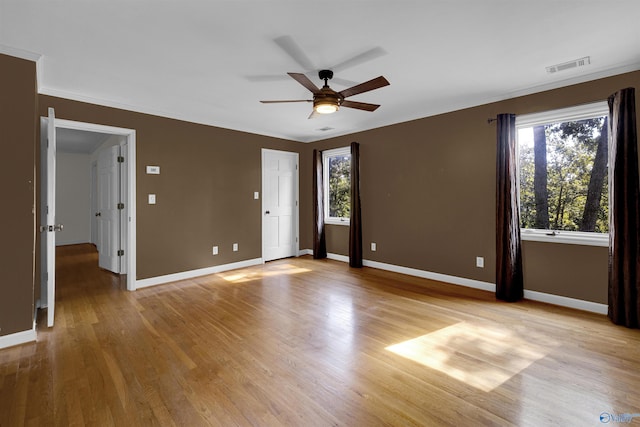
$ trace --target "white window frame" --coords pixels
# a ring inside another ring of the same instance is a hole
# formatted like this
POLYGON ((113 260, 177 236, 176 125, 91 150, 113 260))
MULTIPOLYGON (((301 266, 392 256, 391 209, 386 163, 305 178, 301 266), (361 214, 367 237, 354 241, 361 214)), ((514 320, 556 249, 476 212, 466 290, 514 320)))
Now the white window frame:
POLYGON ((322 160, 323 168, 323 176, 324 218, 325 224, 339 225, 343 225, 347 226, 350 225, 350 218, 330 217, 329 212, 329 158, 348 155, 351 156, 351 151, 349 146, 323 151, 323 156, 322 160))
MULTIPOLYGON (((568 108, 547 111, 539 113, 520 115, 516 116, 516 136, 519 129, 540 125, 559 122, 576 121, 601 116, 607 116, 609 112, 607 101, 602 101, 568 108)), ((609 233, 604 233, 548 230, 530 229, 521 228, 521 239, 524 241, 532 241, 607 247, 609 244, 609 233)), ((518 163, 518 178, 520 175, 520 166, 518 163)), ((520 184, 518 179, 518 189, 520 184)))

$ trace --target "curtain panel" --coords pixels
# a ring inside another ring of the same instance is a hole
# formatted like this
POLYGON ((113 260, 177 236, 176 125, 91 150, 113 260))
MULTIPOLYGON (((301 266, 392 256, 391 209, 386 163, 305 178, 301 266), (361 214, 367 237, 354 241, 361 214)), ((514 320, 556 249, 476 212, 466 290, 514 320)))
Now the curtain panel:
POLYGON ((323 184, 323 175, 322 152, 314 149, 313 152, 313 198, 314 220, 313 247, 313 259, 322 259, 327 257, 324 217, 324 204, 323 199, 324 195, 323 184))
POLYGON ((640 200, 636 117, 635 106, 635 88, 627 88, 617 92, 608 98, 609 110, 609 217, 610 222, 609 241, 608 316, 614 323, 631 328, 640 327, 640 211, 640 200))
POLYGON ((359 174, 360 170, 360 153, 358 142, 351 142, 351 167, 350 171, 351 177, 350 208, 350 224, 349 247, 349 266, 358 268, 362 267, 362 232, 361 215, 360 192, 359 184, 360 182, 359 174))
POLYGON ((518 196, 517 161, 515 118, 515 114, 499 114, 497 118, 497 149, 496 192, 496 298, 504 301, 513 302, 523 298, 523 277, 518 196))

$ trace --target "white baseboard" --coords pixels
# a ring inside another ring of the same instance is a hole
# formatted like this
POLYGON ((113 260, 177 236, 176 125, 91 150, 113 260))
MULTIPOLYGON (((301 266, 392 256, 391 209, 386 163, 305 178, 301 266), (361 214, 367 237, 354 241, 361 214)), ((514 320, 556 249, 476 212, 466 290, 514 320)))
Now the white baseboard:
POLYGON ((329 253, 327 254, 327 258, 334 260, 335 260, 348 263, 349 261, 349 257, 347 256, 337 254, 329 253))
POLYGON ((471 279, 458 277, 411 268, 389 264, 373 261, 363 260, 363 265, 365 266, 399 273, 448 283, 488 291, 495 292, 495 284, 471 279))
POLYGON ((194 270, 171 274, 144 279, 136 280, 135 284, 137 289, 183 280, 206 275, 214 274, 226 271, 248 267, 265 263, 262 258, 257 258, 228 264, 227 264, 194 270))
POLYGON ((0 349, 36 341, 37 335, 36 336, 35 324, 33 329, 19 332, 3 336, 0 336, 0 349))
MULTIPOLYGON (((476 280, 426 271, 407 267, 367 260, 363 260, 363 266, 414 276, 472 288, 495 292, 495 284, 476 280)), ((607 314, 608 310, 607 304, 598 303, 530 290, 524 290, 524 297, 530 300, 601 314, 607 314)), ((347 256, 336 254, 328 254, 327 258, 348 263, 349 259, 347 256)), ((313 250, 307 250, 312 256, 313 250)))
POLYGON ((313 250, 311 249, 303 249, 298 251, 298 255, 297 256, 309 255, 313 255, 313 250))
POLYGON ((598 303, 577 299, 551 294, 528 290, 524 290, 524 297, 527 299, 575 309, 606 315, 608 312, 608 305, 606 304, 598 303))

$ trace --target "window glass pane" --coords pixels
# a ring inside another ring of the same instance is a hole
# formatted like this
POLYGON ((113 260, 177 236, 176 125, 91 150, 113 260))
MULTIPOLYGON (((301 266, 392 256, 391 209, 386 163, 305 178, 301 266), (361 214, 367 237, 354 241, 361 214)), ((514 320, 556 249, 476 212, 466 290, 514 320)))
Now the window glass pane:
POLYGON ((609 233, 608 216, 607 131, 606 115, 586 119, 571 121, 563 121, 518 128, 518 134, 521 223, 521 228, 609 233))
POLYGON ((350 214, 350 167, 351 155, 340 155, 328 157, 328 184, 329 196, 328 211, 329 217, 338 218, 349 218, 350 214))

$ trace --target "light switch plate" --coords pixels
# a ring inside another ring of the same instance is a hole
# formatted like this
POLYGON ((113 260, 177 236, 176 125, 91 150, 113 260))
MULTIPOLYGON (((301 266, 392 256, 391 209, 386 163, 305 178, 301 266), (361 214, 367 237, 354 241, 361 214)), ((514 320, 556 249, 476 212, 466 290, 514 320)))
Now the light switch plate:
POLYGON ((233 251, 238 251, 238 243, 233 243, 233 251))
POLYGON ((254 199, 257 200, 259 199, 259 192, 254 192, 254 199))
POLYGON ((160 166, 146 166, 146 173, 149 174, 160 174, 160 166))
POLYGON ((154 194, 148 194, 148 203, 151 204, 156 204, 156 195, 154 194))
POLYGON ((213 255, 217 255, 218 253, 218 246, 213 246, 212 253, 213 255))
POLYGON ((484 257, 476 257, 476 267, 480 268, 484 268, 484 257))

